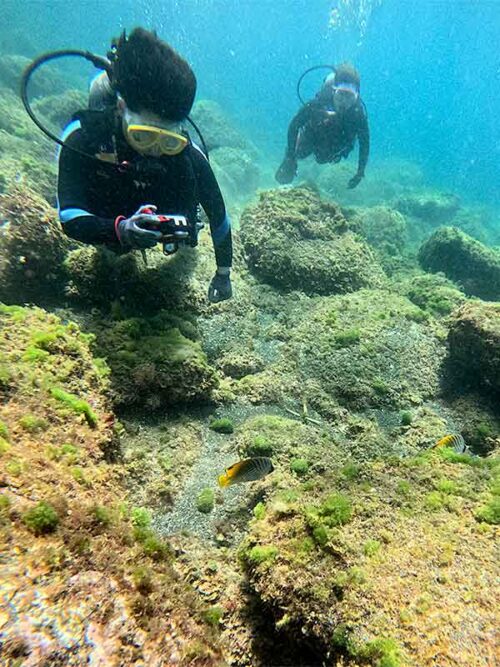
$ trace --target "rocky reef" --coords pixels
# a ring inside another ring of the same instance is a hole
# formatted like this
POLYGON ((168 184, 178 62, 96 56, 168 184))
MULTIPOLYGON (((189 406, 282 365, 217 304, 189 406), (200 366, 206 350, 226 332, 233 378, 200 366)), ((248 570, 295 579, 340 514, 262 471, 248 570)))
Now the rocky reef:
POLYGON ((0 504, 1 574, 1 634, 0 651, 9 664, 81 664, 92 660, 105 664, 131 664, 141 660, 154 665, 166 660, 171 664, 200 665, 220 664, 220 654, 214 635, 190 589, 176 574, 172 548, 151 530, 148 511, 130 506, 121 481, 123 468, 116 461, 120 451, 116 427, 107 394, 108 372, 105 362, 92 358, 89 349, 90 338, 70 322, 65 324, 42 310, 2 306, 0 316, 1 362, 0 454, 2 461, 0 504))
POLYGON ((425 270, 434 272, 441 271, 450 279, 461 284, 467 294, 494 301, 500 299, 500 255, 495 251, 457 229, 452 227, 445 227, 435 232, 421 247, 419 253, 419 261, 425 270))
POLYGON ((500 303, 490 303, 474 302, 465 305, 455 312, 448 336, 451 366, 460 379, 474 386, 479 386, 488 394, 500 395, 500 303))
POLYGON ((338 206, 321 200, 314 191, 304 188, 263 192, 257 204, 246 209, 241 220, 241 236, 249 267, 259 278, 272 285, 286 289, 297 289, 309 294, 321 294, 350 292, 369 285, 382 285, 384 274, 366 243, 354 232, 338 206))
MULTIPOLYGON (((419 166, 400 161, 379 165, 355 191, 345 191, 350 165, 306 166, 300 171, 319 185, 257 192, 261 172, 258 152, 215 103, 201 102, 194 115, 206 135, 217 175, 241 220, 234 225, 233 300, 209 305, 205 292, 216 265, 209 233, 202 231, 199 246, 167 258, 157 249, 123 255, 69 241, 62 233, 53 208, 53 176, 46 145, 27 125, 9 88, 5 88, 8 108, 1 122, 0 291, 0 315, 0 655, 13 665, 173 665, 251 667, 322 665, 326 667, 420 667, 493 664, 497 565, 500 357, 499 304, 480 299, 498 299, 498 256, 491 247, 494 223, 480 236, 484 211, 471 218, 455 196, 427 189, 419 166), (220 488, 217 477, 241 457, 271 457, 274 471, 256 482, 220 488), (461 434, 468 448, 466 454, 435 444, 447 434, 461 434)), ((56 98, 50 88, 41 90, 35 107, 51 126, 60 126, 78 98, 70 89, 56 98)))

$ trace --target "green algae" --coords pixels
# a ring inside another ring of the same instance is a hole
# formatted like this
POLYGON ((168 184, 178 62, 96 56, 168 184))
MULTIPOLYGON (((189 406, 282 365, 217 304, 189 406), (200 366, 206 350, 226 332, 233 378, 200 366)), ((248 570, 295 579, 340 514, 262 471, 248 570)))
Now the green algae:
POLYGON ((31 532, 37 536, 50 533, 55 531, 60 521, 59 517, 54 507, 45 501, 41 501, 33 508, 27 511, 21 516, 21 520, 31 532))
POLYGON ((404 426, 408 426, 412 424, 413 418, 412 413, 409 411, 404 411, 402 412, 401 413, 401 424, 404 426))
POLYGON ((147 509, 139 507, 133 507, 130 513, 130 519, 133 526, 139 528, 148 528, 151 524, 151 517, 150 513, 147 509))
POLYGON ((153 580, 154 574, 150 567, 143 566, 139 566, 132 571, 132 579, 134 583, 135 587, 141 594, 146 595, 150 594, 154 589, 154 585, 153 580))
POLYGON ((309 468, 309 463, 306 459, 300 458, 292 459, 290 463, 290 470, 299 476, 303 476, 308 472, 309 468))
POLYGON ((217 606, 212 606, 204 611, 202 614, 203 619, 210 625, 216 627, 219 625, 223 615, 224 615, 224 608, 217 606))
POLYGON ((262 546, 258 545, 253 547, 245 554, 248 562, 253 565, 257 566, 263 563, 272 562, 277 556, 279 552, 278 548, 273 546, 262 546))
POLYGON ((4 454, 10 451, 11 447, 10 443, 2 437, 0 437, 0 457, 4 454))
POLYGON ((493 525, 500 525, 500 498, 497 494, 491 498, 491 500, 477 510, 475 516, 478 521, 487 523, 493 525))
POLYGON ((46 419, 37 416, 32 414, 28 414, 19 419, 19 423, 22 428, 32 434, 43 431, 47 430, 49 425, 46 419))
POLYGON ((381 547, 381 543, 377 540, 370 539, 364 544, 363 549, 363 553, 368 556, 372 556, 378 553, 381 547))
POLYGON ((234 432, 234 426, 232 421, 228 418, 221 418, 217 419, 210 420, 209 428, 216 432, 226 434, 230 434, 234 432))
POLYGON ((202 490, 198 495, 196 501, 196 506, 199 512, 207 514, 213 510, 215 502, 215 495, 213 489, 207 487, 202 490))
POLYGON ((58 387, 52 387, 50 391, 51 395, 58 401, 69 408, 72 411, 77 414, 83 414, 89 426, 93 428, 97 427, 97 418, 94 412, 88 403, 74 395, 69 393, 58 387))
POLYGON ((255 518, 259 520, 264 518, 264 517, 266 513, 266 507, 264 503, 263 502, 259 502, 253 509, 253 513, 255 518))
POLYGON ((350 500, 345 496, 339 493, 334 493, 327 497, 327 498, 318 509, 318 514, 329 527, 339 526, 349 522, 352 516, 352 506, 350 500))

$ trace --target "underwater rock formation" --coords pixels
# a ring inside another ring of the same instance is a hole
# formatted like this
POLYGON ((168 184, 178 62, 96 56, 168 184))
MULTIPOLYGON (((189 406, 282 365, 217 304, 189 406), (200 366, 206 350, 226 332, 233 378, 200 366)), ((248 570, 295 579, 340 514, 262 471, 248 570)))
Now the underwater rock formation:
POLYGON ((424 192, 426 193, 408 194, 397 198, 394 203, 395 208, 405 215, 409 215, 425 221, 429 225, 435 226, 449 223, 453 218, 460 208, 460 200, 456 195, 447 193, 435 192, 424 192))
POLYGON ((374 207, 353 209, 353 216, 350 215, 351 211, 346 212, 346 217, 350 220, 359 222, 359 232, 368 242, 380 260, 384 269, 389 275, 401 265, 405 266, 408 260, 404 260, 404 253, 408 238, 407 222, 401 213, 387 206, 376 206, 374 207))
POLYGON ((30 302, 43 303, 63 295, 67 276, 64 264, 64 260, 72 245, 63 232, 54 210, 38 195, 25 187, 15 187, 0 199, 0 214, 3 223, 0 229, 0 298, 9 303, 19 303, 30 302))
POLYGON ((274 492, 260 508, 241 553, 254 592, 279 631, 295 642, 298 636, 317 656, 316 664, 389 666, 438 664, 443 667, 459 664, 488 667, 495 633, 495 583, 497 563, 493 524, 500 520, 493 493, 498 460, 482 461, 447 450, 397 462, 349 466, 321 479, 316 485, 309 483, 274 492))
POLYGON ((98 332, 98 345, 111 369, 111 382, 114 404, 121 408, 139 407, 154 410, 170 405, 208 402, 219 381, 214 370, 208 363, 199 343, 194 340, 197 334, 193 322, 163 310, 156 317, 139 319, 124 319, 115 323, 103 321, 102 327, 98 332))
POLYGON ((481 387, 488 393, 500 394, 500 303, 489 303, 473 302, 464 305, 456 312, 448 335, 450 363, 459 377, 468 381, 472 385, 481 387))
POLYGON ((272 285, 286 289, 297 289, 310 294, 325 294, 351 292, 369 285, 374 286, 383 284, 384 275, 367 243, 353 232, 338 206, 332 203, 323 202, 314 191, 304 188, 269 190, 261 194, 259 203, 244 210, 241 221, 241 236, 249 267, 260 279, 272 285))
POLYGON ((130 507, 121 481, 126 470, 116 461, 119 445, 109 401, 106 363, 92 358, 88 348, 92 337, 82 334, 74 323, 65 324, 42 310, 0 305, 0 487, 0 551, 3 557, 0 572, 0 653, 5 664, 91 664, 120 665, 138 664, 221 665, 221 658, 214 634, 189 586, 177 575, 172 549, 152 531, 147 510, 130 507))
POLYGON ((454 283, 449 280, 442 273, 430 274, 415 273, 406 279, 399 282, 393 286, 398 292, 407 296, 410 301, 429 314, 436 318, 448 316, 453 310, 467 301, 467 297, 454 283))
POLYGON ((259 168, 255 162, 244 150, 231 147, 219 147, 210 154, 211 163, 226 200, 230 201, 235 198, 239 199, 254 193, 259 184, 260 176, 260 172, 259 168))
POLYGON ((72 117, 75 112, 88 106, 88 95, 78 90, 67 90, 62 93, 57 95, 50 95, 37 99, 32 106, 34 111, 37 116, 42 115, 48 122, 50 129, 58 133, 69 123, 72 117))
POLYGON ((296 364, 296 372, 301 379, 316 379, 325 392, 351 410, 378 406, 392 409, 410 404, 419 405, 424 399, 436 396, 439 390, 440 367, 445 353, 444 344, 445 330, 430 322, 428 314, 404 298, 381 290, 361 290, 352 294, 320 299, 293 332, 290 353, 296 364))
POLYGON ((419 253, 419 260, 421 265, 425 270, 433 272, 443 272, 449 279, 458 283, 462 286, 466 294, 476 296, 486 300, 500 300, 500 255, 496 252, 457 229, 452 227, 446 227, 436 231, 421 247, 419 253))
MULTIPOLYGON (((0 55, 0 85, 12 90, 17 96, 20 87, 21 77, 24 70, 31 62, 31 60, 21 55, 0 55)), ((29 94, 33 98, 45 95, 52 95, 55 90, 60 90, 65 87, 63 77, 58 73, 56 69, 50 67, 41 70, 30 80, 29 94)))
MULTIPOLYGON (((191 116, 200 129, 204 137, 209 152, 221 147, 229 147, 246 151, 251 151, 253 148, 246 138, 235 126, 223 111, 219 104, 211 100, 200 100, 194 104, 191 116)), ((196 137, 195 132, 192 137, 196 137)))
MULTIPOLYGON (((124 312, 141 313, 156 312, 162 308, 195 310, 204 299, 206 286, 201 287, 192 277, 200 250, 188 248, 179 250, 174 256, 167 258, 162 254, 160 244, 153 249, 147 252, 147 266, 140 253, 136 252, 118 255, 104 247, 83 246, 73 251, 68 255, 65 265, 69 278, 67 292, 69 296, 80 302, 106 307, 113 303, 124 312)), ((210 268, 206 266, 207 284, 210 268)))

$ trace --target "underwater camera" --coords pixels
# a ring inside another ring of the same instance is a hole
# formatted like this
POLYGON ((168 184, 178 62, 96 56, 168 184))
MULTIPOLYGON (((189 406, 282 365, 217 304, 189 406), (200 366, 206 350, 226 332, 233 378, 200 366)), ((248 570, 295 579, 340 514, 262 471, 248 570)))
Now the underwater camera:
POLYGON ((180 245, 188 245, 194 248, 198 243, 198 234, 200 230, 204 228, 204 224, 196 218, 194 224, 190 223, 186 217, 182 215, 173 214, 171 215, 158 215, 159 224, 152 225, 150 228, 155 231, 159 231, 161 235, 160 243, 162 244, 163 254, 168 256, 176 253, 180 245))

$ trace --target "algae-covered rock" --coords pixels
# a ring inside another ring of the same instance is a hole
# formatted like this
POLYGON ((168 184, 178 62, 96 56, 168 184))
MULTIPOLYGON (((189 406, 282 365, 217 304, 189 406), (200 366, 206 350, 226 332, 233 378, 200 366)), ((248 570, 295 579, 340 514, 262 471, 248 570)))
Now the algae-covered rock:
POLYGON ((285 511, 279 490, 270 496, 253 524, 242 553, 251 586, 278 629, 295 642, 298 636, 315 653, 317 664, 412 666, 431 667, 438 657, 439 665, 470 664, 486 667, 490 664, 495 626, 495 583, 497 563, 493 524, 498 518, 493 499, 497 461, 479 461, 447 451, 441 455, 433 454, 400 462, 365 464, 348 475, 339 471, 315 487, 308 483, 288 494, 285 511))
POLYGON ((351 409, 360 409, 372 406, 403 407, 409 403, 420 404, 424 399, 437 395, 439 388, 440 367, 445 353, 443 339, 445 331, 429 325, 427 314, 403 297, 385 291, 361 290, 352 294, 319 300, 316 306, 294 331, 290 355, 296 364, 296 372, 302 380, 313 379, 318 381, 323 391, 351 409))
POLYGON ((191 115, 203 134, 207 147, 209 151, 222 147, 229 147, 239 149, 248 150, 249 143, 243 134, 236 127, 227 116, 219 104, 211 100, 201 100, 195 103, 191 115))
POLYGON ((191 279, 199 250, 188 248, 179 250, 174 256, 168 259, 161 253, 160 246, 148 252, 146 265, 140 253, 134 252, 123 255, 118 255, 103 247, 83 246, 69 253, 64 266, 69 276, 67 292, 68 296, 80 302, 105 307, 112 303, 119 303, 124 312, 142 313, 147 312, 156 312, 160 309, 167 307, 174 310, 183 308, 195 309, 205 296, 204 292, 208 284, 203 286, 202 293, 191 279))
POLYGON ((127 319, 114 323, 105 323, 98 335, 99 345, 110 367, 114 402, 121 407, 146 407, 154 410, 170 405, 209 402, 218 382, 217 375, 208 363, 199 343, 183 334, 195 335, 191 322, 164 312, 153 318, 127 319))
POLYGON ((339 207, 333 203, 323 202, 313 191, 304 188, 284 189, 263 192, 258 203, 246 209, 241 218, 241 235, 249 267, 259 278, 272 285, 287 289, 298 289, 307 293, 325 294, 350 292, 368 285, 376 286, 383 282, 383 273, 365 241, 351 231, 339 207))
MULTIPOLYGON (((0 58, 0 84, 11 90, 17 95, 19 91, 22 74, 26 67, 31 63, 30 59, 21 55, 2 55, 0 58)), ((41 68, 31 79, 29 87, 29 93, 32 98, 44 95, 52 95, 55 91, 60 90, 64 87, 63 77, 53 68, 41 68)))
POLYGON ((216 640, 203 621, 203 610, 197 603, 189 586, 181 582, 172 565, 172 548, 152 531, 148 512, 127 505, 127 495, 120 482, 126 471, 116 459, 118 444, 108 394, 107 367, 90 354, 91 336, 83 334, 74 323, 63 324, 59 318, 38 309, 1 305, 0 310, 0 344, 1 364, 10 371, 9 393, 1 392, 0 418, 11 445, 7 452, 0 446, 2 461, 0 505, 0 550, 3 558, 0 573, 2 633, 0 643, 2 662, 16 664, 21 658, 33 664, 88 664, 97 661, 107 665, 135 663, 138 659, 148 664, 193 664, 193 656, 203 656, 203 665, 221 665, 221 655, 216 640), (77 411, 73 402, 59 401, 61 396, 78 398, 77 411), (43 430, 22 427, 36 422, 44 422, 43 430), (91 412, 96 416, 92 425, 85 416, 91 412))
POLYGON ((53 209, 39 196, 27 188, 17 186, 0 199, 0 214, 3 219, 3 224, 0 228, 0 298, 10 303, 43 302, 63 295, 67 277, 64 260, 71 246, 70 242, 63 232, 53 209))
POLYGON ((74 113, 81 109, 87 108, 88 102, 88 95, 81 91, 77 90, 67 90, 60 94, 50 95, 40 98, 34 102, 33 109, 37 117, 40 113, 48 122, 51 130, 52 129, 59 133, 70 121, 74 113))
POLYGON ((223 191, 227 200, 229 196, 239 198, 251 194, 258 188, 260 177, 260 171, 255 161, 244 150, 237 148, 225 146, 214 149, 210 155, 211 163, 215 174, 222 187, 226 185, 225 191, 223 191))
POLYGON ((435 225, 445 224, 450 222, 458 211, 460 207, 460 198, 453 194, 429 191, 417 194, 408 194, 400 197, 395 201, 394 205, 401 213, 421 219, 430 224, 435 225))
POLYGON ((408 240, 407 223, 403 215, 396 210, 386 206, 377 206, 369 208, 356 209, 354 219, 360 223, 360 233, 371 245, 386 271, 390 274, 400 264, 406 263, 402 256, 408 240))
POLYGON ((451 280, 460 283, 467 294, 475 296, 488 300, 500 300, 500 255, 454 227, 447 227, 437 230, 421 247, 419 253, 419 262, 425 270, 433 272, 442 272, 451 280))
POLYGON ((458 289, 456 285, 439 272, 435 274, 416 274, 395 286, 398 291, 406 295, 414 304, 435 317, 441 317, 449 315, 455 308, 463 304, 467 299, 464 293, 458 289))
POLYGON ((500 393, 500 303, 488 303, 474 302, 463 305, 456 313, 449 332, 449 354, 451 366, 459 376, 474 385, 478 384, 488 392, 500 393))

